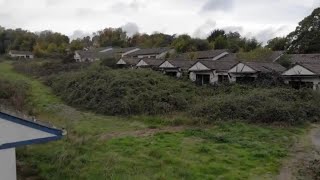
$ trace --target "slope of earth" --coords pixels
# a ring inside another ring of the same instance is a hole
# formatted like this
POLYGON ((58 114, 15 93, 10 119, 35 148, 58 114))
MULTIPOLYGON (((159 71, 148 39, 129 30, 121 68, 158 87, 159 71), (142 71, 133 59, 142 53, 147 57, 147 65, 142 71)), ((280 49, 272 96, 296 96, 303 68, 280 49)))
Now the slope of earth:
POLYGON ((18 79, 31 85, 28 102, 38 119, 51 122, 56 125, 67 129, 68 134, 63 140, 49 144, 26 147, 18 150, 19 170, 20 179, 48 179, 52 180, 71 179, 93 179, 97 180, 105 179, 241 179, 259 178, 271 179, 278 173, 282 159, 287 156, 290 148, 298 135, 303 133, 303 127, 289 127, 284 128, 250 124, 238 122, 222 122, 203 127, 184 126, 174 127, 166 126, 161 124, 155 127, 153 121, 160 122, 167 117, 140 117, 129 118, 102 116, 87 112, 82 112, 65 105, 45 86, 35 79, 14 72, 10 63, 0 63, 0 78, 7 79, 18 79))

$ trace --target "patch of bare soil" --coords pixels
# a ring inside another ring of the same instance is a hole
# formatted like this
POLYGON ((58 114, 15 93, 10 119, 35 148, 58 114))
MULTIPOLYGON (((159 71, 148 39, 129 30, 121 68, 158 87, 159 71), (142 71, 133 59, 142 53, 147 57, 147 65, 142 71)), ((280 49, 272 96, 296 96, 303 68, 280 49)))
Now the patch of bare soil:
POLYGON ((279 180, 294 180, 313 179, 308 175, 307 170, 308 165, 309 167, 310 162, 318 158, 319 158, 320 146, 320 126, 318 125, 313 125, 312 129, 304 136, 299 139, 292 148, 290 157, 284 163, 277 178, 279 180))
POLYGON ((112 139, 116 138, 129 137, 127 136, 140 137, 145 137, 152 136, 158 133, 163 133, 167 132, 169 133, 180 132, 186 129, 188 127, 184 126, 177 126, 175 127, 165 127, 153 129, 152 128, 140 130, 135 131, 123 132, 119 132, 107 133, 100 136, 99 139, 103 141, 112 139))

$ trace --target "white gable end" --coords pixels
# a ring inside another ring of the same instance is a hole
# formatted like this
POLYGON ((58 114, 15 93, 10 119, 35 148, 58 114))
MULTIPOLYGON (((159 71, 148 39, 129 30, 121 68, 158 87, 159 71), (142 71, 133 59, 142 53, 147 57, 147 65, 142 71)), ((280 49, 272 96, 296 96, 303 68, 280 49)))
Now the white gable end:
POLYGON ((19 142, 45 138, 53 137, 56 135, 42 131, 32 128, 19 124, 8 121, 0 118, 0 146, 4 144, 10 143, 14 143, 19 142))
POLYGON ((144 66, 148 66, 148 65, 145 61, 141 60, 140 60, 138 64, 135 66, 139 67, 144 66))
POLYGON ((314 73, 307 69, 299 65, 297 65, 292 68, 283 73, 283 75, 287 76, 300 75, 315 75, 314 73))
POLYGON ((162 64, 161 64, 160 68, 174 68, 174 67, 170 62, 166 61, 162 64))
POLYGON ((191 71, 199 71, 210 70, 210 69, 206 67, 206 66, 199 62, 197 63, 188 70, 191 71))
POLYGON ((117 65, 126 65, 127 64, 124 60, 120 59, 117 63, 117 65))
POLYGON ((250 67, 242 63, 240 63, 238 64, 230 70, 229 69, 229 73, 255 73, 256 71, 250 67))

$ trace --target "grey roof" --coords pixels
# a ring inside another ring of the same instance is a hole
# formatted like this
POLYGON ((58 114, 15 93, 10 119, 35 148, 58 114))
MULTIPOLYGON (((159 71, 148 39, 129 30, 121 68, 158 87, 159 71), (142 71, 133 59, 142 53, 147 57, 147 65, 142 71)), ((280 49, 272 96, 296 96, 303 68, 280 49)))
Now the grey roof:
POLYGON ((212 50, 204 51, 200 51, 185 53, 178 55, 177 59, 181 59, 185 60, 192 59, 192 56, 194 56, 193 59, 212 59, 222 54, 223 53, 228 53, 228 50, 224 49, 220 50, 212 50))
POLYGON ((23 51, 13 50, 8 51, 13 54, 22 55, 32 55, 34 54, 30 51, 23 51))
POLYGON ((137 48, 132 47, 128 48, 113 48, 112 50, 104 52, 100 52, 100 51, 112 47, 106 47, 104 48, 99 48, 91 49, 87 51, 77 51, 83 59, 84 58, 88 58, 93 59, 97 58, 101 59, 108 58, 113 58, 118 54, 124 53, 132 50, 137 48))
POLYGON ((172 48, 168 47, 163 47, 161 48, 155 48, 145 49, 141 49, 135 52, 129 54, 128 56, 134 56, 145 55, 160 54, 168 51, 172 48))
POLYGON ((110 46, 107 47, 106 47, 92 48, 87 51, 95 52, 99 52, 107 49, 114 48, 110 46))
POLYGON ((175 67, 173 68, 180 68, 184 70, 188 70, 191 66, 192 68, 192 65, 196 63, 196 61, 188 60, 169 60, 167 61, 175 67))
POLYGON ((127 65, 134 65, 134 66, 138 64, 140 60, 139 58, 132 58, 128 57, 125 57, 121 58, 123 61, 127 63, 127 65))
POLYGON ((206 66, 208 68, 213 70, 222 71, 228 71, 239 62, 235 61, 220 61, 204 60, 199 60, 201 61, 197 61, 199 62, 206 66))
POLYGON ((164 61, 165 60, 156 59, 148 58, 144 58, 146 59, 141 59, 148 64, 150 66, 160 66, 164 61))
POLYGON ((243 63, 250 67, 259 72, 267 73, 272 72, 278 72, 280 73, 285 71, 286 69, 286 68, 277 63, 265 62, 241 62, 243 63))
POLYGON ((232 53, 229 54, 217 60, 218 61, 241 61, 241 59, 236 55, 238 54, 232 53))
POLYGON ((115 48, 110 52, 115 53, 125 53, 131 51, 135 49, 137 49, 137 47, 128 47, 126 48, 115 48))
POLYGON ((318 75, 320 75, 320 63, 309 63, 303 62, 305 63, 297 63, 297 64, 302 66, 309 70, 318 75))
POLYGON ((289 56, 291 61, 294 63, 320 63, 320 54, 290 54, 289 56))
POLYGON ((94 59, 96 52, 88 51, 77 51, 77 52, 81 57, 82 58, 90 59, 94 59))
POLYGON ((278 60, 281 56, 285 54, 285 51, 273 51, 270 55, 263 60, 265 62, 274 62, 278 60))

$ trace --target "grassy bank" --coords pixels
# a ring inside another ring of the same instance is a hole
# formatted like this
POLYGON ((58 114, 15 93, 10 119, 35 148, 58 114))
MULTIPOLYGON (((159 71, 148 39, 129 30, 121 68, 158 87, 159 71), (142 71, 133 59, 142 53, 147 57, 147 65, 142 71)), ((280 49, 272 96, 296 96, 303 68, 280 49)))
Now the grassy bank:
MULTIPOLYGON (((277 173, 281 163, 281 159, 285 157, 296 136, 303 134, 303 127, 290 127, 284 128, 263 126, 237 122, 222 122, 203 127, 187 126, 171 127, 167 122, 170 117, 156 117, 150 116, 127 118, 97 115, 92 113, 82 112, 63 104, 61 100, 54 95, 50 89, 36 80, 17 73, 12 70, 12 66, 8 63, 0 63, 1 78, 8 80, 19 80, 30 84, 30 95, 28 99, 28 104, 39 118, 53 123, 68 130, 68 136, 61 141, 43 145, 30 146, 18 150, 18 159, 20 163, 19 174, 23 179, 30 178, 38 178, 54 180, 68 179, 160 179, 244 179, 262 177, 272 177, 277 173)), ((185 117, 177 121, 184 121, 189 119, 185 117)))

